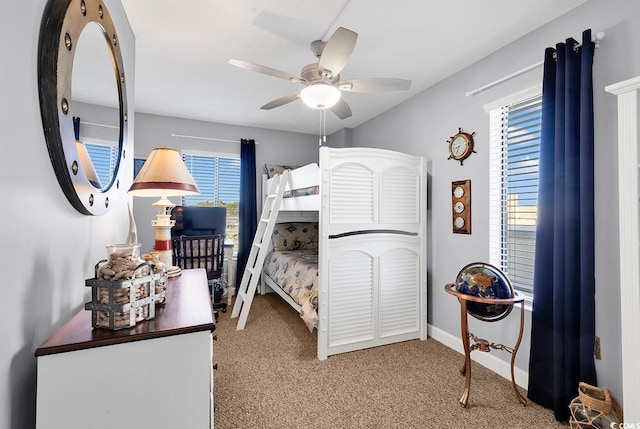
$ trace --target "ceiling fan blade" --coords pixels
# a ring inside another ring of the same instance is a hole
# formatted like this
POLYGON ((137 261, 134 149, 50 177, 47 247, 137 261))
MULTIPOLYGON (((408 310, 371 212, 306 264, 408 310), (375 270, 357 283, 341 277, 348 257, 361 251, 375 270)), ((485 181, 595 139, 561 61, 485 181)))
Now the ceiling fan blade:
POLYGON ((349 106, 342 97, 334 106, 329 109, 340 119, 343 120, 352 116, 352 112, 349 106))
POLYGON ((304 83, 305 79, 290 74, 286 72, 269 67, 257 64, 242 60, 236 59, 231 59, 227 62, 230 64, 243 69, 256 72, 275 77, 287 80, 298 83, 304 83))
POLYGON ((360 78, 358 79, 352 79, 345 81, 341 81, 336 85, 341 91, 359 93, 375 93, 395 91, 402 91, 409 90, 412 82, 409 80, 390 78, 360 78))
POLYGON ((294 93, 279 98, 272 101, 262 106, 261 109, 266 110, 270 110, 277 107, 287 104, 294 101, 298 99, 299 97, 298 93, 294 93))
POLYGON ((321 75, 326 69, 330 74, 330 76, 337 76, 343 69, 350 57, 355 47, 358 35, 354 32, 340 26, 332 35, 327 42, 319 59, 319 68, 321 75))

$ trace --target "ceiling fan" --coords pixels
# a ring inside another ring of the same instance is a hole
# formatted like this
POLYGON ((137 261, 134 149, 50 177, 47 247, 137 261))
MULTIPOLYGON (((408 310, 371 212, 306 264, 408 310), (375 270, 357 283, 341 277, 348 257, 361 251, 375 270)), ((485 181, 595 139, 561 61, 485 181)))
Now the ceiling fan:
POLYGON ((268 110, 290 103, 300 98, 310 107, 317 109, 330 109, 339 119, 345 119, 352 116, 351 109, 341 96, 341 92, 366 93, 374 93, 409 90, 411 84, 409 80, 390 78, 360 78, 345 80, 341 80, 340 73, 348 61, 355 47, 358 35, 354 31, 339 27, 326 42, 318 40, 311 43, 311 50, 318 59, 318 63, 312 63, 303 67, 298 77, 280 70, 238 59, 230 59, 229 63, 240 68, 299 83, 305 86, 301 91, 278 98, 262 106, 261 109, 268 110))

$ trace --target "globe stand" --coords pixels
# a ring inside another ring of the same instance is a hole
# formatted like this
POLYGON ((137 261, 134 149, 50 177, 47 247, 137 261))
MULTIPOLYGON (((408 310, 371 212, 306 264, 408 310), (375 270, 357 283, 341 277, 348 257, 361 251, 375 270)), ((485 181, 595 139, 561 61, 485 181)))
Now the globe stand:
MULTIPOLYGON (((480 339, 473 334, 469 332, 468 337, 474 341, 474 344, 470 346, 470 351, 477 350, 484 352, 490 352, 490 348, 494 348, 498 349, 498 345, 495 345, 495 343, 490 343, 484 339, 480 339)), ((499 345, 503 349, 507 347, 499 345)), ((461 373, 463 373, 463 370, 461 370, 461 373)))
MULTIPOLYGON (((527 401, 518 389, 515 382, 514 369, 515 359, 523 336, 524 320, 524 305, 521 305, 520 325, 518 338, 516 344, 513 348, 506 346, 502 344, 490 343, 486 340, 477 337, 468 331, 467 305, 469 301, 473 302, 491 305, 497 305, 512 306, 517 303, 522 303, 525 297, 514 290, 514 298, 503 299, 487 298, 465 294, 456 290, 456 285, 452 283, 444 286, 446 292, 458 298, 460 305, 461 329, 461 337, 465 354, 465 361, 460 373, 466 377, 465 386, 462 397, 459 401, 462 406, 466 408, 468 404, 471 381, 471 360, 470 355, 471 351, 478 350, 484 352, 489 352, 491 348, 498 350, 502 350, 511 353, 511 379, 513 388, 519 401, 523 406, 527 404, 527 401), (474 341, 474 345, 470 345, 470 338, 474 341)), ((509 314, 510 310, 505 312, 502 316, 494 319, 484 318, 471 314, 480 320, 491 322, 500 320, 509 314)))

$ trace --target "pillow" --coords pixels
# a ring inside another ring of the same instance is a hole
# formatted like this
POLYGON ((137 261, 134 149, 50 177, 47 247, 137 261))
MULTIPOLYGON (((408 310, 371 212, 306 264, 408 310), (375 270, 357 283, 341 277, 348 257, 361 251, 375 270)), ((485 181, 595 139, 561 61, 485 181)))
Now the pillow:
POLYGON ((280 223, 275 225, 272 236, 272 243, 275 251, 290 250, 318 250, 318 246, 319 230, 317 222, 291 222, 287 223, 280 223))
POLYGON ((265 164, 265 170, 268 177, 269 178, 271 178, 278 174, 280 174, 284 171, 298 168, 298 166, 287 166, 283 165, 265 164))

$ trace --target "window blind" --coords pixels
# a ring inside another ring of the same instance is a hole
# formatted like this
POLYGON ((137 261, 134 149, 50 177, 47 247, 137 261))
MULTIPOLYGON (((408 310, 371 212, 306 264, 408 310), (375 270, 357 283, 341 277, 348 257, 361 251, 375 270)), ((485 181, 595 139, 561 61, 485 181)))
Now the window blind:
POLYGON ((102 186, 104 188, 108 187, 113 176, 118 158, 118 145, 111 145, 86 142, 84 144, 89 154, 94 168, 102 186))
POLYGON ((195 181, 200 193, 199 195, 189 196, 182 197, 182 204, 186 206, 203 205, 217 206, 239 201, 240 177, 240 160, 236 158, 223 157, 211 155, 189 153, 185 152, 182 156, 184 162, 195 181))
POLYGON ((506 273, 516 289, 529 294, 533 293, 533 279, 535 248, 535 234, 537 218, 537 203, 540 141, 541 96, 537 95, 495 110, 491 112, 491 125, 492 139, 497 141, 492 154, 492 202, 497 208, 492 215, 492 221, 498 223, 494 227, 492 261, 498 262, 501 269, 506 273))
POLYGON ((182 157, 187 168, 191 174, 200 192, 199 195, 182 197, 182 205, 187 206, 201 205, 208 206, 225 206, 227 211, 226 239, 234 241, 234 253, 237 252, 238 234, 239 229, 238 212, 240 185, 240 159, 204 153, 191 153, 184 150, 182 157))

